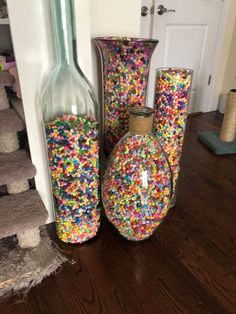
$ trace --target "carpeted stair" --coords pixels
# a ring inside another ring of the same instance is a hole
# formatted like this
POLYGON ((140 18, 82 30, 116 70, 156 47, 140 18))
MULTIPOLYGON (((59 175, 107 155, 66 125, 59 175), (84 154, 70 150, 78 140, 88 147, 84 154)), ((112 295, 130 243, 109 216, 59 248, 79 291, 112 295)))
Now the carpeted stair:
POLYGON ((45 224, 48 214, 39 194, 36 190, 30 189, 28 179, 32 179, 36 174, 36 169, 32 163, 28 154, 24 149, 19 149, 23 142, 26 148, 25 137, 26 139, 24 112, 21 99, 14 98, 8 99, 5 86, 12 86, 14 79, 8 72, 0 72, 0 196, 0 298, 22 290, 24 296, 26 296, 29 289, 39 283, 47 276, 56 271, 59 266, 66 260, 50 239, 44 227, 38 228, 45 224), (21 139, 21 145, 19 143, 17 132, 21 131, 19 138, 21 139), (17 234, 18 242, 15 241, 14 237, 8 237, 17 234))
MULTIPOLYGON (((6 154, 0 154, 0 185, 5 185, 13 183, 17 181, 25 180, 33 178, 36 174, 36 169, 29 158, 28 153, 24 150, 18 150, 18 151, 6 154)), ((0 114, 1 116, 1 111, 0 114)))
POLYGON ((45 207, 37 191, 30 189, 28 179, 33 178, 36 174, 36 169, 32 163, 26 150, 19 150, 19 146, 17 132, 25 130, 25 124, 23 120, 23 108, 21 100, 14 99, 10 101, 13 106, 18 108, 22 117, 17 113, 15 109, 10 107, 9 100, 5 97, 4 90, 4 86, 12 86, 14 79, 8 72, 4 71, 0 73, 0 87, 1 91, 0 100, 0 186, 6 185, 8 195, 0 197, 0 239, 12 235, 17 234, 19 245, 24 248, 37 246, 40 242, 39 227, 45 223, 48 215, 45 207))
POLYGON ((13 76, 7 71, 2 71, 0 74, 0 83, 1 87, 10 86, 10 87, 13 86, 13 85, 15 81, 14 76, 13 76))
POLYGON ((3 110, 2 109, 0 116, 0 136, 5 134, 8 133, 15 133, 21 131, 25 129, 25 125, 24 123, 14 109, 9 109, 11 108, 3 110))
POLYGON ((44 224, 47 218, 47 212, 44 207, 41 199, 38 192, 32 189, 28 189, 30 190, 17 194, 4 196, 0 198, 0 222, 1 226, 0 231, 0 238, 7 237, 14 234, 22 233, 28 230, 36 228, 44 224))

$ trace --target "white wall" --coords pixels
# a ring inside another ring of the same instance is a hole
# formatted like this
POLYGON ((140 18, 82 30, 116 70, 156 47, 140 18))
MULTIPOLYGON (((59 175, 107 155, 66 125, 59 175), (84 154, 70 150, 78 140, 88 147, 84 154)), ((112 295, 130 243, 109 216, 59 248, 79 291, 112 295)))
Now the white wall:
POLYGON ((225 27, 223 31, 223 37, 221 49, 219 56, 219 62, 217 70, 217 78, 214 90, 214 94, 213 98, 217 100, 220 94, 228 91, 230 87, 234 83, 234 79, 231 71, 236 68, 235 56, 234 52, 236 43, 236 28, 235 30, 236 24, 235 25, 236 15, 236 0, 227 0, 226 5, 226 22, 225 27))
MULTIPOLYGON (((91 40, 97 37, 112 36, 120 36, 139 37, 140 29, 140 20, 141 0, 90 0, 90 20, 91 40)), ((92 67, 93 71, 92 76, 92 82, 97 92, 101 88, 100 84, 100 80, 101 74, 98 70, 98 65, 100 61, 98 57, 97 49, 93 41, 92 48, 92 67)))
POLYGON ((235 2, 235 9, 234 14, 235 12, 234 24, 234 28, 233 33, 231 38, 231 42, 228 56, 226 60, 226 65, 223 77, 223 82, 221 92, 224 93, 229 93, 227 92, 231 89, 235 89, 236 87, 236 0, 235 2))
POLYGON ((90 0, 90 14, 91 36, 93 38, 99 36, 138 36, 140 27, 140 16, 141 0, 90 0))

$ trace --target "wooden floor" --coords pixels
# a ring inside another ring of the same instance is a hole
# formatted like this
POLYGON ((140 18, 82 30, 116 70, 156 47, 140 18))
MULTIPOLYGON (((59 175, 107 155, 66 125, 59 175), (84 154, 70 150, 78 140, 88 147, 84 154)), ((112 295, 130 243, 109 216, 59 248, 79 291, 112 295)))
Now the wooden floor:
POLYGON ((73 265, 68 263, 63 266, 60 272, 44 280, 41 285, 32 289, 24 303, 16 304, 18 297, 12 297, 0 303, 0 313, 65 313, 134 313, 236 313, 236 156, 217 157, 196 139, 198 131, 217 130, 221 123, 221 115, 214 113, 210 113, 189 118, 182 162, 182 171, 179 183, 179 188, 176 207, 169 212, 168 216, 152 238, 141 243, 131 243, 120 237, 110 224, 103 220, 98 236, 86 244, 78 246, 60 244, 68 256, 77 262, 73 265))

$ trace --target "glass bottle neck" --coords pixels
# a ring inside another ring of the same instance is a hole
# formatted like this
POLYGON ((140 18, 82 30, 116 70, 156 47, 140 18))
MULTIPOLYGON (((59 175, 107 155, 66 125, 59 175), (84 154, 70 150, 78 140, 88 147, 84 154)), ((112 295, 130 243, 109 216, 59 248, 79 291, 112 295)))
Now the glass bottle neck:
POLYGON ((143 117, 130 115, 129 122, 129 132, 136 135, 146 135, 151 134, 152 128, 152 116, 143 117))
POLYGON ((154 110, 152 108, 143 106, 144 107, 133 107, 129 108, 129 115, 130 113, 129 122, 129 132, 133 134, 140 135, 144 135, 151 134, 152 128, 152 121, 153 123, 152 115, 154 110))
POLYGON ((72 9, 72 0, 51 0, 52 6, 52 15, 55 35, 55 39, 57 59, 57 65, 66 65, 68 66, 75 65, 73 46, 73 38, 72 9))

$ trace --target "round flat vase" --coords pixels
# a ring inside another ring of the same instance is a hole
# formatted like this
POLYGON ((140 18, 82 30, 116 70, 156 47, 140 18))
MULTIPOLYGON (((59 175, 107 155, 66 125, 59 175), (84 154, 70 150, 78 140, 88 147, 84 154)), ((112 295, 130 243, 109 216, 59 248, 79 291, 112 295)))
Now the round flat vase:
POLYGON ((108 165, 103 178, 102 191, 102 198, 106 216, 111 223, 116 227, 120 234, 129 240, 139 241, 148 238, 153 234, 168 212, 172 193, 172 176, 168 160, 157 139, 151 132, 152 124, 152 120, 150 116, 152 112, 151 108, 144 107, 134 110, 131 114, 129 126, 129 131, 120 141, 114 149, 109 158, 108 165))

